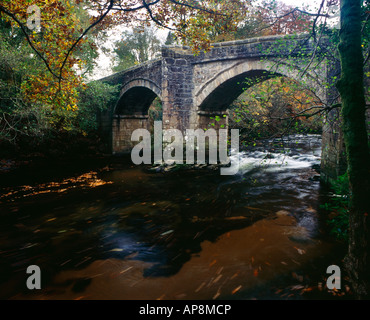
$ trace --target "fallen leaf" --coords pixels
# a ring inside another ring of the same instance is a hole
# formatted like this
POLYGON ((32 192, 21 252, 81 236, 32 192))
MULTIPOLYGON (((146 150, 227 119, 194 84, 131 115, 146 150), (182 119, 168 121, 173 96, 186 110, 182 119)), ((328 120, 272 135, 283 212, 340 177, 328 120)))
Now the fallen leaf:
POLYGON ((171 233, 175 231, 173 230, 169 230, 167 231, 162 233, 159 235, 163 236, 171 233))
POLYGON ((282 292, 282 289, 279 289, 275 291, 275 294, 278 294, 282 292))
POLYGON ((217 261, 218 260, 213 260, 209 265, 209 267, 213 266, 217 261))
POLYGON ((230 279, 231 280, 238 276, 238 272, 234 274, 230 279))
POLYGON ((232 292, 232 294, 234 294, 239 291, 242 287, 240 284, 239 286, 235 288, 232 292))
POLYGON ((305 250, 295 247, 294 247, 298 252, 298 253, 302 255, 306 253, 305 250))
POLYGON ((219 289, 215 295, 214 295, 212 299, 214 300, 218 298, 219 297, 221 293, 219 289))
POLYGON ((204 286, 206 283, 204 282, 194 291, 196 292, 200 291, 204 286))
POLYGON ((122 274, 128 271, 134 267, 132 266, 129 267, 121 271, 120 274, 122 274))
POLYGON ((213 281, 212 283, 216 283, 217 282, 221 279, 222 275, 223 274, 219 274, 213 281))
POLYGON ((295 285, 291 287, 291 290, 299 290, 304 288, 304 286, 302 285, 295 285))

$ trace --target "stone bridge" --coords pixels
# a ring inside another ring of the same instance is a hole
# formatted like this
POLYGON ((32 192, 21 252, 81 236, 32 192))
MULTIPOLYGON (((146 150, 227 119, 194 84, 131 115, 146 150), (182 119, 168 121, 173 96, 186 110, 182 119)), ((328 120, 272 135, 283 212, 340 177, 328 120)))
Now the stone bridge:
MULTIPOLYGON (((148 109, 155 98, 159 97, 162 102, 163 114, 163 129, 177 128, 183 131, 187 129, 207 128, 210 123, 215 121, 209 118, 218 115, 222 119, 216 125, 228 125, 228 107, 247 87, 245 79, 260 81, 276 76, 282 75, 305 83, 325 103, 338 96, 334 89, 327 89, 325 85, 334 76, 338 76, 338 65, 332 62, 328 56, 327 44, 323 44, 320 50, 316 50, 315 71, 309 70, 301 77, 308 56, 315 50, 312 42, 307 40, 306 34, 299 36, 270 36, 213 44, 210 52, 194 55, 190 48, 182 46, 163 46, 160 59, 148 62, 99 80, 112 84, 121 84, 121 90, 117 102, 101 115, 101 130, 109 141, 110 150, 115 154, 130 151, 135 143, 131 142, 131 133, 138 128, 150 129, 148 118, 148 109)), ((328 176, 336 177, 342 161, 342 140, 335 123, 327 121, 324 129, 322 163, 328 176)), ((338 116, 335 110, 327 117, 335 120, 338 116)))

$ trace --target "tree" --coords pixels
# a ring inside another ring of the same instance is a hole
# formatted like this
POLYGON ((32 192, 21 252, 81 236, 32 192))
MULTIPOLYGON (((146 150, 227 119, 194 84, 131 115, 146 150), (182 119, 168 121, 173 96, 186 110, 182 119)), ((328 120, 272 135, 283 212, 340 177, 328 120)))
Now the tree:
POLYGON ((175 44, 176 40, 173 33, 170 31, 169 31, 166 38, 165 45, 171 45, 175 44))
POLYGON ((235 27, 241 16, 249 4, 248 0, 197 1, 155 0, 148 2, 144 0, 142 2, 117 0, 93 0, 89 1, 73 0, 21 0, 16 2, 10 1, 0 1, 0 10, 1 18, 11 23, 12 28, 19 29, 38 60, 42 62, 47 71, 31 77, 21 86, 29 103, 45 105, 62 120, 77 110, 78 92, 77 88, 84 81, 76 69, 85 70, 86 61, 79 59, 75 53, 82 50, 84 43, 93 46, 89 41, 87 34, 91 34, 92 30, 101 31, 119 25, 131 26, 138 22, 144 25, 151 21, 160 27, 172 30, 181 41, 192 46, 195 52, 209 48, 208 33, 216 29, 220 32, 224 32, 235 27), (40 33, 36 30, 30 30, 27 26, 29 16, 28 9, 30 5, 36 5, 40 10, 40 33), (85 13, 91 12, 93 14, 87 26, 77 15, 82 7, 85 13), (208 32, 199 32, 199 28, 206 28, 208 32))
POLYGON ((263 35, 271 35, 288 34, 308 32, 312 24, 312 18, 297 8, 290 6, 278 1, 263 1, 262 5, 258 7, 256 14, 262 22, 262 26, 259 27, 263 35))
POLYGON ((237 29, 234 33, 234 39, 244 39, 258 36, 277 35, 309 32, 312 25, 312 16, 308 15, 302 10, 278 1, 272 0, 266 1, 266 0, 261 3, 257 3, 252 7, 249 10, 246 14, 244 20, 238 25, 237 29))
POLYGON ((370 222, 369 209, 370 203, 368 198, 370 193, 369 187, 370 176, 369 169, 370 159, 366 126, 363 64, 363 58, 361 32, 361 0, 341 0, 341 23, 339 51, 341 64, 341 77, 337 84, 341 98, 343 123, 342 127, 347 155, 347 171, 349 180, 350 194, 349 237, 349 244, 348 253, 345 260, 348 272, 355 291, 360 298, 370 298, 370 222))
POLYGON ((13 139, 16 134, 41 134, 42 128, 53 127, 62 130, 70 130, 73 117, 77 116, 79 93, 78 88, 83 86, 83 74, 90 72, 94 65, 92 61, 97 55, 97 51, 92 34, 80 42, 80 46, 72 53, 70 49, 79 33, 88 25, 90 18, 89 12, 83 9, 83 3, 73 3, 67 0, 63 1, 50 0, 46 2, 37 1, 27 2, 12 2, 8 1, 0 3, 0 14, 2 38, 2 57, 17 57, 15 62, 7 65, 15 76, 11 82, 7 81, 8 87, 12 87, 17 91, 17 96, 7 95, 1 102, 1 109, 3 113, 2 126, 7 134, 6 139, 13 139), (26 5, 36 4, 40 7, 41 17, 39 30, 30 30, 27 25, 29 16, 26 5), (4 103, 11 104, 12 108, 3 109, 4 103), (16 53, 21 51, 23 56, 16 53))
MULTIPOLYGON (((199 27, 204 27, 210 30, 218 28, 224 32, 235 27, 245 9, 249 4, 248 0, 215 1, 209 0, 200 2, 189 0, 184 1, 170 0, 137 1, 109 0, 93 0, 89 1, 73 0, 22 0, 18 1, 0 1, 0 19, 5 23, 10 24, 11 31, 5 38, 6 42, 12 41, 13 34, 22 35, 23 43, 27 43, 36 64, 41 65, 17 83, 17 89, 21 94, 23 106, 30 106, 46 119, 49 126, 61 130, 70 130, 74 121, 78 114, 79 95, 84 85, 84 74, 92 70, 93 56, 96 52, 95 38, 105 31, 116 26, 148 25, 151 21, 161 28, 168 28, 184 43, 192 45, 195 53, 209 48, 209 43, 206 39, 208 33, 199 34, 199 27), (36 5, 40 10, 40 28, 31 31, 27 26, 30 15, 27 11, 31 5, 36 5)), ((1 122, 7 129, 2 131, 8 133, 9 127, 14 133, 19 131, 6 117, 1 122)), ((143 60, 149 57, 143 50, 141 56, 134 59, 143 60)), ((21 125, 22 130, 30 127, 22 124, 16 118, 15 122, 21 125)))
POLYGON ((254 143, 254 139, 269 139, 286 135, 291 133, 316 132, 320 130, 320 115, 311 116, 321 104, 320 99, 315 96, 313 92, 303 85, 292 79, 283 77, 276 77, 254 84, 252 80, 253 85, 246 90, 233 104, 230 109, 229 127, 235 128, 239 128, 242 137, 243 143, 254 143))
POLYGON ((112 68, 114 72, 118 72, 128 68, 134 65, 142 63, 146 61, 151 60, 159 56, 160 51, 161 43, 156 34, 154 28, 146 27, 137 27, 129 31, 123 32, 122 39, 116 42, 115 43, 114 53, 116 54, 115 61, 116 65, 112 68))

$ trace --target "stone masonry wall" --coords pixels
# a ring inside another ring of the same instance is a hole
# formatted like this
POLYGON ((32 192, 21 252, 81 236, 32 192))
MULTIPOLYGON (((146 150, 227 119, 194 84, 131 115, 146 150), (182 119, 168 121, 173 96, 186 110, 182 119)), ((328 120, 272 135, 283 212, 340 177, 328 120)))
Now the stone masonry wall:
MULTIPOLYGON (((122 89, 120 97, 124 97, 124 92, 136 86, 145 87, 161 97, 163 110, 163 129, 177 128, 181 130, 190 129, 227 126, 227 99, 222 103, 217 103, 219 99, 223 99, 230 94, 236 95, 239 89, 235 79, 240 80, 251 71, 264 70, 282 74, 297 80, 301 80, 298 71, 291 68, 288 63, 284 66, 284 60, 278 64, 279 68, 271 69, 281 57, 287 54, 294 55, 308 54, 314 50, 312 42, 308 41, 306 35, 295 37, 270 36, 215 44, 209 52, 196 55, 187 47, 179 46, 163 46, 162 51, 162 56, 160 60, 149 62, 143 65, 129 69, 101 80, 113 84, 122 83, 122 89), (220 117, 220 122, 210 118, 216 116, 220 117), (218 105, 213 110, 211 104, 218 105), (204 105, 203 101, 207 101, 208 105, 204 105), (214 98, 208 99, 212 94, 214 98)), ((132 131, 137 128, 149 128, 148 119, 143 116, 135 118, 116 107, 120 104, 119 98, 117 104, 100 115, 101 125, 108 140, 113 141, 112 148, 113 152, 118 153, 131 148, 132 144, 130 140, 132 131), (119 114, 115 114, 115 110, 119 110, 119 114)), ((333 178, 342 173, 343 164, 343 142, 338 119, 334 109, 328 116, 323 131, 322 170, 323 176, 333 178)), ((329 81, 332 77, 337 75, 338 66, 323 59, 321 71, 313 73, 307 72, 304 77, 308 79, 312 89, 324 102, 333 100, 337 95, 335 88, 327 89, 324 83, 329 81)), ((321 54, 318 49, 315 54, 321 54)))
POLYGON ((162 97, 163 119, 163 129, 177 128, 183 131, 189 127, 190 114, 193 107, 193 92, 194 88, 193 79, 193 69, 191 63, 193 56, 190 52, 181 50, 180 48, 175 49, 164 47, 162 50, 162 57, 163 61, 162 68, 162 97))
MULTIPOLYGON (((117 153, 127 150, 131 144, 130 142, 131 132, 128 136, 128 131, 118 131, 118 128, 122 128, 124 122, 127 122, 126 129, 134 128, 134 122, 140 127, 146 127, 144 120, 140 121, 136 121, 129 119, 123 119, 116 118, 114 121, 115 109, 117 108, 119 100, 122 94, 122 90, 120 95, 117 99, 117 103, 109 107, 98 115, 99 123, 99 129, 102 139, 106 146, 106 153, 117 153), (122 141, 128 138, 126 144, 122 141)), ((142 80, 144 79, 155 83, 160 89, 162 74, 161 70, 162 66, 162 59, 150 61, 142 65, 125 70, 99 80, 100 81, 113 85, 120 84, 122 88, 133 80, 142 80)))
POLYGON ((117 154, 129 151, 135 146, 138 142, 131 141, 131 136, 134 130, 141 128, 145 129, 150 130, 148 116, 124 117, 117 116, 113 118, 112 132, 113 136, 113 143, 112 148, 113 154, 117 154))

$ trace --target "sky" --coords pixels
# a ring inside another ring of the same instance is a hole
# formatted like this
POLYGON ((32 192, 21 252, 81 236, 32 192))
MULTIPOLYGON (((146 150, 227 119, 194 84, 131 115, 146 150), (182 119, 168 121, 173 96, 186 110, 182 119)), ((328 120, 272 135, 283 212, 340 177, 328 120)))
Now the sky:
POLYGON ((302 7, 306 5, 307 5, 310 7, 318 7, 321 2, 321 0, 281 0, 279 1, 286 3, 284 4, 290 5, 294 7, 299 6, 297 7, 302 7))
MULTIPOLYGON (((112 74, 111 67, 113 60, 112 55, 108 55, 100 52, 100 56, 97 62, 98 64, 92 77, 92 80, 99 79, 106 76, 112 74)), ((312 8, 310 11, 314 12, 318 7, 322 0, 279 0, 279 1, 291 6, 296 7, 303 7, 307 5, 312 8)), ((113 42, 119 40, 121 34, 119 28, 110 32, 110 36, 107 37, 108 39, 105 46, 113 49, 113 42)), ((167 31, 163 31, 159 36, 165 40, 167 33, 167 31)))

